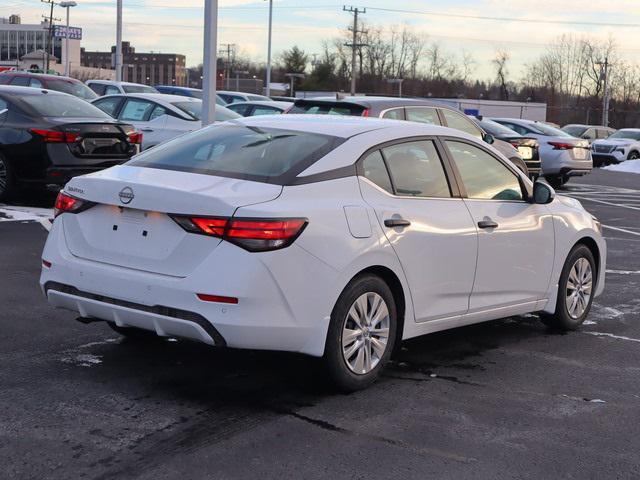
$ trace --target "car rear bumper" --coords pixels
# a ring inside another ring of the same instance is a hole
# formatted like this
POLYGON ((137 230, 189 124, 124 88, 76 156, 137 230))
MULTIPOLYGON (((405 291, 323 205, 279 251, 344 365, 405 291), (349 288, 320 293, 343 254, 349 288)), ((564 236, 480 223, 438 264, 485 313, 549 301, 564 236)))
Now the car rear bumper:
POLYGON ((43 253, 43 259, 51 263, 50 267, 43 267, 40 280, 41 287, 51 305, 76 312, 78 316, 112 322, 121 327, 135 327, 155 331, 158 335, 182 337, 212 345, 239 348, 292 351, 317 356, 322 356, 332 307, 330 297, 322 288, 329 289, 336 281, 335 272, 326 268, 304 250, 293 245, 282 251, 254 255, 226 242, 216 247, 200 266, 186 277, 159 274, 82 259, 74 256, 66 246, 63 224, 58 218, 54 223, 43 253), (209 302, 198 299, 197 293, 210 294, 238 298, 238 304, 209 302), (282 253, 295 265, 300 274, 279 275, 274 270, 283 264, 282 253), (302 288, 308 271, 315 271, 313 287, 302 288))

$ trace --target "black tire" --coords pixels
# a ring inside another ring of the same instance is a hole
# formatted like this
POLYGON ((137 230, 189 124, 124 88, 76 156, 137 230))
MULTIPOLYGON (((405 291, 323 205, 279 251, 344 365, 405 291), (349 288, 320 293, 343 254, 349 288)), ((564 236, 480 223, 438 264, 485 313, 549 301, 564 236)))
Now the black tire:
POLYGON ((545 177, 548 183, 555 189, 560 188, 566 181, 564 177, 562 176, 549 176, 545 177))
POLYGON ((562 331, 569 331, 576 330, 585 320, 590 310, 592 303, 597 281, 597 267, 591 250, 583 244, 578 244, 570 252, 565 262, 560 278, 558 286, 558 296, 555 311, 552 315, 541 311, 540 315, 541 321, 546 325, 554 329, 562 331), (576 317, 570 315, 567 305, 568 279, 574 266, 580 259, 584 259, 588 262, 591 269, 591 292, 583 313, 576 317))
POLYGON ((640 153, 636 151, 631 151, 628 155, 627 160, 633 160, 640 159, 640 153))
POLYGON ((353 279, 345 288, 338 299, 332 313, 326 341, 325 351, 322 361, 324 369, 328 378, 335 387, 344 392, 351 392, 363 389, 372 384, 378 377, 384 365, 389 359, 394 348, 398 323, 397 318, 397 310, 393 295, 388 285, 378 276, 371 274, 363 274, 353 279), (348 364, 343 353, 343 331, 348 322, 352 322, 351 317, 348 318, 349 311, 356 301, 363 295, 369 293, 379 295, 385 302, 388 312, 388 334, 386 348, 374 367, 366 373, 359 374, 354 372, 348 364))
POLYGON ((15 192, 16 188, 15 178, 10 164, 6 158, 6 157, 0 154, 0 201, 7 201, 11 199, 15 192))
POLYGON ((122 327, 118 326, 114 323, 110 322, 106 322, 111 329, 117 333, 131 340, 138 341, 156 341, 161 338, 154 332, 138 328, 132 327, 122 327))

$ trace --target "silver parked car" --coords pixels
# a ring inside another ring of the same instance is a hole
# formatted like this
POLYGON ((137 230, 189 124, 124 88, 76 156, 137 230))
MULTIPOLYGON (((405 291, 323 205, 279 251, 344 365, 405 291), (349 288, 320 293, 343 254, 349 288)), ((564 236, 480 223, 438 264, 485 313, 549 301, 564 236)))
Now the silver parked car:
POLYGON ((542 170, 547 181, 556 188, 567 182, 570 177, 586 175, 592 171, 593 163, 589 142, 583 139, 576 138, 560 129, 549 125, 543 122, 522 119, 506 118, 491 118, 496 122, 513 130, 524 136, 536 138, 539 142, 539 152, 542 163, 542 170))
POLYGON ((375 117, 445 126, 466 132, 490 144, 511 161, 522 172, 529 176, 527 165, 518 150, 508 142, 497 139, 483 130, 478 124, 470 119, 461 112, 446 105, 434 101, 410 98, 383 97, 367 96, 355 96, 341 98, 325 97, 297 100, 287 114, 318 114, 375 117))

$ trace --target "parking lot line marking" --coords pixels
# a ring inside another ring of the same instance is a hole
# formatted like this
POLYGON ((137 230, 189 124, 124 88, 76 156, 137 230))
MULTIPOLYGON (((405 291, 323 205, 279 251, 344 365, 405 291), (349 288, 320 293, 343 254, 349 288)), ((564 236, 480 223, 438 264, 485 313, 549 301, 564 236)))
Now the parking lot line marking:
POLYGON ((606 272, 607 273, 625 275, 629 275, 640 274, 640 271, 636 271, 620 270, 607 269, 606 272))
POLYGON ((640 343, 640 339, 633 338, 622 336, 615 335, 610 333, 600 332, 584 332, 584 333, 596 336, 602 337, 606 337, 623 340, 640 343))
POLYGON ((615 227, 603 224, 602 227, 605 228, 612 230, 629 234, 637 236, 640 236, 640 232, 633 231, 618 227, 615 227))
POLYGON ((639 210, 640 212, 640 207, 638 207, 623 205, 596 199, 585 197, 581 197, 580 200, 584 200, 607 205, 630 209, 635 210, 639 210))

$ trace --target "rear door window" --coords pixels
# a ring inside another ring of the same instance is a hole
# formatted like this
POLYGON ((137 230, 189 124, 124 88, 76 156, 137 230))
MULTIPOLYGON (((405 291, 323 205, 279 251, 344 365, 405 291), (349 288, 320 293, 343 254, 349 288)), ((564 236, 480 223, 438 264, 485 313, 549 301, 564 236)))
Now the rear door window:
POLYGON ((168 114, 167 110, 163 107, 159 105, 156 105, 154 109, 152 111, 149 118, 149 121, 151 121, 162 116, 168 114))
POLYGON ((152 110, 155 108, 156 104, 147 100, 137 99, 128 99, 121 112, 120 113, 119 118, 124 121, 148 121, 152 110))
POLYGON ((445 121, 448 127, 456 129, 470 134, 479 139, 482 139, 483 135, 481 130, 471 121, 463 115, 453 111, 446 109, 442 109, 445 121))
POLYGON ((103 84, 95 83, 90 83, 92 84, 88 84, 89 88, 93 90, 96 94, 101 96, 105 94, 105 87, 103 84))
POLYGON ((119 94, 121 93, 119 89, 117 87, 110 85, 106 85, 108 86, 105 86, 104 94, 107 95, 119 94))
POLYGON ((429 107, 421 107, 406 107, 406 120, 411 121, 435 125, 441 125, 436 109, 429 107))
POLYGON ((366 178, 384 190, 393 195, 393 191, 388 171, 385 165, 384 160, 380 151, 376 150, 368 155, 362 162, 362 171, 365 178, 366 178))
POLYGON ((250 109, 250 105, 244 104, 228 104, 226 108, 238 114, 246 117, 250 109))
POLYGON ((382 116, 382 118, 388 119, 401 120, 405 120, 405 113, 404 108, 392 108, 394 109, 387 110, 382 116))
POLYGON ((366 109, 364 106, 353 104, 346 102, 337 102, 333 103, 329 102, 321 102, 306 101, 302 102, 297 102, 288 113, 295 114, 323 114, 334 115, 357 116, 362 116, 366 109))
POLYGON ((252 114, 253 116, 268 115, 272 115, 281 113, 279 110, 272 107, 264 106, 255 106, 252 114))
POLYGON ((38 79, 34 78, 31 78, 30 81, 29 86, 33 88, 42 88, 43 86, 42 82, 38 79))
POLYGON ((115 118, 117 115, 117 111, 122 99, 121 97, 110 97, 104 98, 93 102, 93 106, 94 105, 109 115, 115 118))
POLYGON ((451 193, 442 162, 433 142, 429 141, 418 141, 398 144, 382 149, 385 161, 390 174, 393 187, 396 194, 402 196, 429 197, 446 198, 451 197, 451 193))

